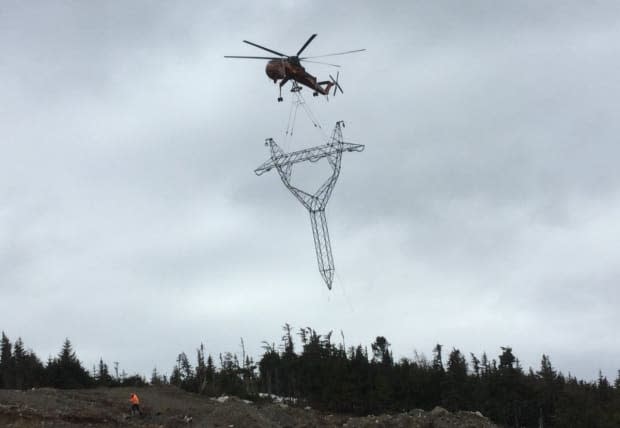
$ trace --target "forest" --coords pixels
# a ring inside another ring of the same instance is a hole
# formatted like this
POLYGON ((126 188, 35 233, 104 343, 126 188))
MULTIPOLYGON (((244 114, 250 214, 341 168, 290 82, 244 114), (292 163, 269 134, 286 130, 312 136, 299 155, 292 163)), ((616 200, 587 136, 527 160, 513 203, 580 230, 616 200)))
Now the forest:
POLYGON ((126 386, 173 385, 188 391, 207 396, 234 395, 255 400, 261 393, 279 395, 294 403, 308 405, 321 410, 359 415, 406 411, 417 408, 429 410, 439 405, 451 411, 462 410, 480 411, 496 423, 504 426, 551 427, 620 427, 620 369, 613 384, 601 373, 596 381, 579 380, 554 368, 548 355, 541 355, 540 367, 524 369, 510 346, 500 347, 498 357, 467 355, 453 347, 448 353, 440 343, 434 347, 430 360, 421 354, 395 361, 387 338, 378 335, 369 347, 361 345, 345 347, 343 335, 341 344, 332 340, 332 331, 322 335, 308 327, 295 330, 286 323, 278 343, 263 342, 263 353, 258 362, 246 354, 244 343, 241 339, 241 355, 229 352, 217 354, 217 364, 201 343, 195 351, 195 360, 182 351, 173 364, 170 377, 153 369, 149 380, 140 374, 128 375, 119 371, 117 362, 112 371, 102 359, 90 370, 86 369, 78 358, 70 340, 66 339, 56 357, 50 357, 44 364, 19 338, 13 343, 3 331, 0 346, 0 387, 8 389, 26 389, 44 387, 67 389, 126 386))

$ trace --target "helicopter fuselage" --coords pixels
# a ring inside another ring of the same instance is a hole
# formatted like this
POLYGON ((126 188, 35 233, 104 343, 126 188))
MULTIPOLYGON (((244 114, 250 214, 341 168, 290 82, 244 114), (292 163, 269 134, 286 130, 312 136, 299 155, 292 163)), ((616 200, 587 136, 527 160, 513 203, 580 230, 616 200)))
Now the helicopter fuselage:
POLYGON ((324 95, 327 95, 331 86, 331 82, 324 88, 319 84, 317 83, 317 79, 306 71, 304 67, 299 64, 287 59, 275 59, 267 62, 265 70, 268 77, 276 83, 279 79, 283 81, 279 84, 282 86, 291 79, 311 89, 317 93, 324 95))

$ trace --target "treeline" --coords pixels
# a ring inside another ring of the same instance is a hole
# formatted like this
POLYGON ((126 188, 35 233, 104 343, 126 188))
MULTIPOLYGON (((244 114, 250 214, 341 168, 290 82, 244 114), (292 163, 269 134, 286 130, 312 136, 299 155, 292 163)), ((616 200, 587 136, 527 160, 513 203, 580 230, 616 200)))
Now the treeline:
POLYGON ((439 405, 451 411, 462 410, 480 411, 499 425, 519 427, 620 427, 620 372, 612 385, 601 373, 596 382, 588 382, 564 375, 553 367, 549 356, 542 354, 540 368, 524 370, 510 347, 501 347, 497 358, 489 358, 486 354, 465 356, 460 350, 452 348, 445 359, 443 345, 436 345, 429 360, 420 354, 394 361, 388 340, 380 335, 368 348, 361 345, 345 348, 345 344, 332 342, 332 333, 321 335, 311 328, 302 328, 295 334, 287 323, 279 345, 264 342, 264 353, 257 365, 243 354, 241 359, 230 353, 220 356, 221 370, 215 373, 211 356, 204 364, 204 347, 198 348, 196 369, 192 368, 185 354, 180 354, 170 382, 190 391, 209 394, 225 392, 251 398, 257 391, 287 397, 323 410, 361 414, 374 414, 405 411, 417 408, 429 410, 439 405), (301 347, 296 351, 294 336, 298 336, 301 347))
POLYGON ((128 376, 124 373, 111 376, 107 365, 101 359, 97 368, 93 367, 92 374, 87 371, 77 357, 69 339, 65 340, 59 353, 55 358, 50 357, 45 364, 36 356, 34 352, 25 348, 23 341, 19 337, 13 345, 3 331, 0 343, 0 387, 7 389, 26 389, 42 387, 51 387, 63 389, 75 389, 102 386, 139 386, 148 384, 141 375, 128 376))
MULTIPOLYGON (((405 411, 417 408, 429 410, 438 405, 452 411, 463 410, 480 411, 498 424, 519 427, 620 427, 620 370, 613 384, 600 373, 597 381, 585 382, 570 375, 565 376, 554 368, 549 357, 542 354, 540 368, 524 370, 510 347, 502 347, 497 358, 490 358, 485 354, 467 356, 454 347, 445 357, 443 345, 436 345, 429 360, 420 354, 394 361, 388 340, 380 335, 369 347, 360 345, 349 347, 332 341, 332 332, 322 335, 310 328, 301 328, 295 333, 290 325, 286 324, 279 344, 264 342, 264 352, 257 364, 246 353, 242 339, 240 357, 234 353, 218 354, 218 368, 202 343, 196 351, 195 365, 183 351, 178 357, 169 378, 154 369, 149 384, 154 385, 171 384, 192 392, 213 396, 227 394, 254 399, 261 393, 274 394, 324 410, 360 414, 374 414, 405 411), (300 348, 296 349, 294 336, 298 337, 300 348)), ((58 355, 43 364, 32 351, 26 351, 20 338, 12 345, 3 332, 0 355, 0 387, 22 389, 45 386, 60 388, 83 388, 99 386, 146 385, 146 379, 139 375, 119 374, 117 365, 113 376, 103 361, 89 373, 81 364, 67 339, 58 355)))

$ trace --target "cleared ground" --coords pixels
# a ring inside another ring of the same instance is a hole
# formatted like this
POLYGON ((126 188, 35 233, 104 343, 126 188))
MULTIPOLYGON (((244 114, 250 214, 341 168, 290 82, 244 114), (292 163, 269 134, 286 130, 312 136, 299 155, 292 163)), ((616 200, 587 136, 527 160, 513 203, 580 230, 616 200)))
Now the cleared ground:
POLYGON ((312 409, 265 402, 255 403, 232 397, 209 398, 185 392, 174 387, 147 387, 143 388, 102 388, 87 390, 58 390, 46 388, 24 391, 0 390, 0 427, 26 428, 39 427, 247 427, 387 427, 442 428, 454 427, 489 428, 496 426, 481 415, 469 412, 450 413, 440 408, 428 412, 413 410, 405 413, 375 416, 353 417, 316 411, 312 409), (140 397, 143 416, 131 416, 129 410, 129 397, 131 392, 136 392, 140 397))

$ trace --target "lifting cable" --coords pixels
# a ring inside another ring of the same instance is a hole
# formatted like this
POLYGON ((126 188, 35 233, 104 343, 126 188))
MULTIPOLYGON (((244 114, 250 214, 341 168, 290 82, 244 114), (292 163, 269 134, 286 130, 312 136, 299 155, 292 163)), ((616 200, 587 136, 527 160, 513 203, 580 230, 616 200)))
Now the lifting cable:
POLYGON ((287 142, 292 140, 298 111, 300 106, 302 107, 308 118, 321 135, 324 140, 327 141, 329 137, 324 131, 318 119, 309 107, 300 91, 291 92, 292 96, 291 106, 285 133, 287 142))
POLYGON ((295 93, 300 102, 298 103, 302 106, 308 117, 313 124, 315 128, 322 129, 322 128, 316 117, 310 109, 305 100, 300 92, 295 93))
POLYGON ((286 136, 290 136, 292 137, 298 109, 299 105, 299 100, 294 98, 292 98, 291 107, 289 112, 289 116, 286 131, 286 136))

